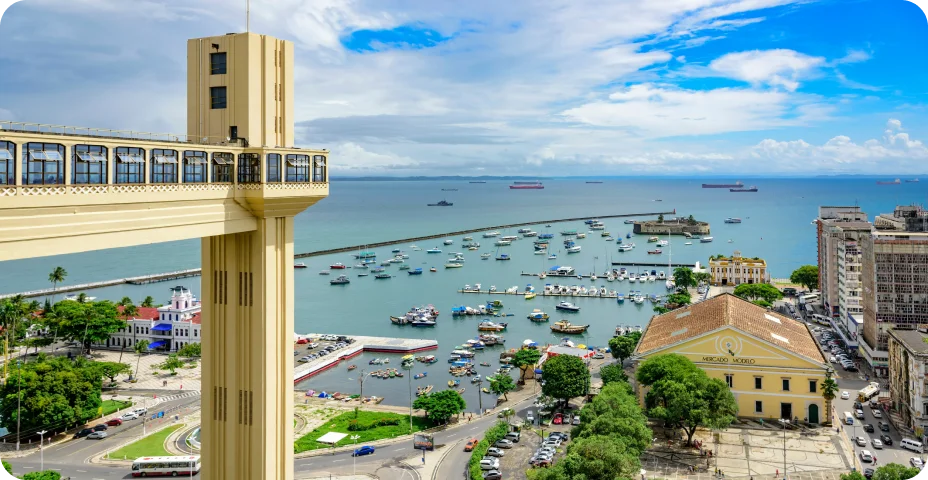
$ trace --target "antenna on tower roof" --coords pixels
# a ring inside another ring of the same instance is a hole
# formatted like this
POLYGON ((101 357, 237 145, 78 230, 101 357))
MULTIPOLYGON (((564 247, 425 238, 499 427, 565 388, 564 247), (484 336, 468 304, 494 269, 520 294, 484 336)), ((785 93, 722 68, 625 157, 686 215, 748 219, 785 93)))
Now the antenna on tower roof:
POLYGON ((246 0, 246 33, 250 32, 250 0, 246 0))

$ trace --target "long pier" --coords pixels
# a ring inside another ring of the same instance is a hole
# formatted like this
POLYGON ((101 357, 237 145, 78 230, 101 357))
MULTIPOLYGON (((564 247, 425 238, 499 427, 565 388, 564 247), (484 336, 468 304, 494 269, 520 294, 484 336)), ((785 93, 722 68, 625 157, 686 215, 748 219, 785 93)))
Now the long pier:
MULTIPOLYGON (((549 293, 538 291, 536 291, 536 296, 543 297, 573 297, 596 298, 616 299, 618 295, 604 294, 606 295, 594 294, 581 294, 559 293, 549 293)), ((487 290, 478 291, 476 290, 458 290, 458 293, 473 293, 489 295, 513 295, 524 296, 526 292, 518 292, 512 293, 504 291, 497 291, 491 292, 487 290)))
MULTIPOLYGON (((537 224, 558 223, 596 219, 642 217, 674 214, 676 210, 670 211, 605 215, 543 220, 491 226, 462 230, 431 235, 422 236, 358 245, 295 254, 293 258, 306 258, 336 253, 357 251, 362 248, 374 248, 403 243, 442 238, 450 236, 463 235, 490 230, 497 230, 537 224)), ((63 285, 59 287, 7 294, 0 294, 0 299, 21 295, 26 298, 30 298, 81 291, 123 284, 140 285, 158 282, 169 281, 201 275, 201 268, 133 277, 116 279, 73 285, 63 285)))

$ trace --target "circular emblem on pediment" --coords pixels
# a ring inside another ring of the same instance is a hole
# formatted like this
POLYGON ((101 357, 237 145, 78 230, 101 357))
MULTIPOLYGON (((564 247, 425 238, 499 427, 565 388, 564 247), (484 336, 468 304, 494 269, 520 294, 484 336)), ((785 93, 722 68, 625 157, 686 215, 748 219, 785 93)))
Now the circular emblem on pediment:
POLYGON ((736 356, 741 353, 743 346, 742 341, 737 337, 730 335, 724 335, 716 338, 716 350, 721 355, 732 356, 736 356))

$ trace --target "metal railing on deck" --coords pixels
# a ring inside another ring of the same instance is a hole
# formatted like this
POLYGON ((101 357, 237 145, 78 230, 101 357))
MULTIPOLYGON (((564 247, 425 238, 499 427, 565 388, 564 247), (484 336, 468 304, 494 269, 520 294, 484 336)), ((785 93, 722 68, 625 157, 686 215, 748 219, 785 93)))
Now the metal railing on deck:
POLYGON ((240 142, 229 141, 226 137, 193 137, 181 134, 141 132, 126 130, 119 130, 31 123, 0 120, 0 130, 14 132, 42 134, 99 137, 103 138, 124 139, 207 145, 235 145, 240 142))

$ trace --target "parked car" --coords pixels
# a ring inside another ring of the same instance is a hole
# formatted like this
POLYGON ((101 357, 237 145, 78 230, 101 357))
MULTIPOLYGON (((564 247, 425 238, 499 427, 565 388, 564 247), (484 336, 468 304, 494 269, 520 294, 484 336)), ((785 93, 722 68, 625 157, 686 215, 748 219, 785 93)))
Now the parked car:
POLYGON ((139 417, 141 417, 147 414, 148 412, 147 408, 138 408, 133 410, 133 414, 134 413, 139 417))
POLYGON ((861 402, 857 401, 855 401, 853 407, 855 410, 863 408, 861 402))
POLYGON ((479 440, 475 438, 468 440, 464 448, 464 452, 469 452, 473 450, 476 446, 478 444, 479 440))
POLYGON ((513 442, 507 439, 501 439, 494 443, 495 447, 508 449, 513 447, 513 442))
POLYGON ((482 478, 485 480, 502 480, 502 474, 497 470, 490 470, 483 473, 482 478))
POLYGON ((923 462, 920 458, 916 457, 911 457, 910 459, 910 463, 912 466, 920 469, 924 467, 924 463, 923 462))
POLYGON ((565 432, 551 432, 548 438, 555 437, 559 437, 562 441, 566 441, 569 440, 569 434, 565 432))
POLYGON ((515 443, 519 443, 521 437, 521 433, 516 431, 511 431, 513 432, 508 432, 505 436, 505 438, 515 443))
POLYGON ((850 398, 850 396, 848 392, 846 391, 842 391, 840 399, 846 400, 850 398))
POLYGON ((499 470, 499 463, 498 459, 491 457, 484 457, 480 462, 481 470, 499 470))
POLYGON ((362 456, 370 454, 373 454, 375 451, 375 447, 371 446, 362 446, 362 447, 355 449, 352 455, 353 456, 362 456))
POLYGON ((498 457, 502 457, 506 454, 505 453, 504 451, 498 448, 494 447, 490 447, 487 452, 488 457, 489 456, 498 457))
POLYGON ((883 447, 881 440, 877 439, 872 439, 871 442, 872 447, 876 449, 882 449, 883 447))
POLYGON ((873 425, 871 424, 864 424, 863 427, 864 431, 870 433, 876 432, 875 431, 875 429, 873 425))
POLYGON ((87 436, 92 433, 94 432, 94 430, 90 428, 85 428, 75 433, 74 438, 81 438, 87 436))
POLYGON ((139 418, 138 415, 132 412, 126 412, 120 417, 119 418, 123 421, 135 420, 139 418))
POLYGON ((883 434, 884 435, 880 435, 880 439, 884 445, 893 445, 893 441, 891 437, 889 435, 883 434))
POLYGON ((121 419, 117 418, 113 418, 105 423, 109 426, 121 426, 123 422, 121 419))
POLYGON ((872 453, 867 450, 864 450, 860 451, 859 456, 862 462, 868 463, 872 463, 873 461, 873 457, 872 453))
POLYGON ((108 433, 105 431, 94 431, 86 436, 87 439, 103 439, 107 437, 108 433))
POLYGON ((856 438, 855 436, 855 443, 859 446, 866 446, 867 442, 865 438, 861 436, 857 436, 856 438))
POLYGON ((109 427, 105 424, 100 424, 93 427, 94 432, 95 431, 106 431, 108 428, 109 427))
POLYGON ((597 352, 593 355, 593 359, 604 359, 605 357, 603 353, 601 352, 597 352))
POLYGON ((547 467, 551 465, 552 464, 552 460, 551 459, 541 458, 534 458, 528 463, 534 467, 547 467))
POLYGON ((560 425, 560 424, 564 423, 564 418, 563 414, 559 413, 558 413, 556 414, 555 414, 552 420, 552 423, 556 425, 560 425))
POLYGON ((533 412, 530 410, 529 409, 526 413, 526 421, 530 423, 534 424, 535 420, 535 418, 533 412))
POLYGON ((571 423, 573 425, 580 425, 581 423, 581 419, 579 415, 575 415, 572 420, 571 423))
POLYGON ((864 477, 868 479, 872 478, 872 477, 875 472, 873 468, 865 468, 863 472, 864 477))

